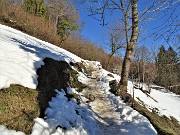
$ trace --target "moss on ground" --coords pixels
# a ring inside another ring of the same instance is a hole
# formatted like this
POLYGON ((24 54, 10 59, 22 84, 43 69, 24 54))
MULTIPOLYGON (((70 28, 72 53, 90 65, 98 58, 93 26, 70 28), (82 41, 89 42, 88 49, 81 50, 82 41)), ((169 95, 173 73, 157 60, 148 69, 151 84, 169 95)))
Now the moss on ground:
POLYGON ((77 88, 77 91, 80 92, 85 88, 88 87, 86 85, 78 81, 78 72, 72 69, 70 73, 70 87, 73 88, 77 88))
POLYGON ((82 63, 84 62, 75 62, 77 63, 73 63, 75 64, 73 65, 76 70, 77 68, 77 71, 85 73, 89 76, 91 76, 93 71, 93 69, 89 67, 90 68, 86 68, 86 66, 82 63))
POLYGON ((176 119, 172 117, 170 118, 169 118, 165 116, 159 116, 157 113, 151 112, 145 107, 140 105, 136 102, 135 103, 135 110, 136 110, 149 119, 149 120, 155 128, 157 130, 158 134, 159 135, 180 135, 180 125, 176 119))
POLYGON ((37 100, 38 92, 37 90, 31 89, 18 85, 12 85, 8 88, 0 90, 0 125, 4 125, 9 129, 13 129, 18 131, 22 131, 26 133, 26 134, 30 134, 31 131, 34 124, 33 119, 39 116, 39 109, 37 100))

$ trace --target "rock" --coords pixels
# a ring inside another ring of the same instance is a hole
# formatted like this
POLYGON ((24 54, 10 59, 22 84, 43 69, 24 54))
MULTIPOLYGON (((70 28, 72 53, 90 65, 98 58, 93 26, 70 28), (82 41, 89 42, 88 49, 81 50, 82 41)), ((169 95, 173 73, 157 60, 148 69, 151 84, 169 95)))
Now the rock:
POLYGON ((55 89, 63 89, 65 90, 67 86, 68 88, 68 84, 70 77, 70 67, 68 63, 64 61, 56 61, 50 58, 45 58, 44 61, 44 65, 40 68, 37 70, 38 78, 38 84, 37 88, 39 93, 38 95, 38 99, 40 108, 40 117, 44 117, 44 113, 46 108, 48 107, 48 102, 52 99, 50 98, 55 97, 56 94, 55 89))
POLYGON ((115 80, 113 80, 109 82, 109 85, 111 89, 110 88, 110 92, 114 94, 115 95, 117 95, 118 87, 118 82, 115 80))

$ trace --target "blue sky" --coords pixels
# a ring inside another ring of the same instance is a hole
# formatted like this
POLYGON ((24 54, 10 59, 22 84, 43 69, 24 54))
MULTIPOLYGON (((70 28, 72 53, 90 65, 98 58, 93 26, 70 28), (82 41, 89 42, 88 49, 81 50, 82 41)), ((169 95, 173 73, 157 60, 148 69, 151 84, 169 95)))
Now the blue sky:
POLYGON ((81 23, 85 23, 83 28, 82 31, 82 35, 83 37, 88 39, 92 41, 94 43, 95 43, 101 47, 103 46, 104 42, 105 39, 104 39, 107 33, 107 29, 104 25, 104 28, 101 24, 100 26, 100 22, 99 22, 93 18, 89 16, 88 15, 90 14, 88 10, 80 10, 80 17, 81 23))
MULTIPOLYGON (((103 26, 99 24, 102 23, 98 21, 93 18, 88 16, 91 13, 86 9, 81 7, 79 11, 80 15, 80 19, 82 23, 83 21, 85 24, 82 30, 82 34, 83 38, 88 39, 94 43, 95 43, 99 46, 104 48, 104 50, 108 51, 107 43, 106 45, 105 43, 109 40, 107 37, 108 33, 108 30, 106 26, 102 27, 103 26)), ((155 38, 148 38, 145 40, 141 41, 141 40, 139 37, 138 45, 145 45, 150 49, 159 49, 157 48, 161 45, 165 45, 167 47, 170 45, 174 46, 172 42, 167 43, 164 39, 158 40, 153 39, 155 38)), ((157 29, 153 29, 154 27, 162 25, 164 20, 163 19, 165 18, 158 18, 160 19, 150 21, 150 22, 142 26, 143 30, 141 36, 141 37, 144 36, 149 37, 149 34, 155 31, 157 29)), ((112 19, 114 19, 118 16, 114 16, 114 18, 110 17, 111 16, 106 16, 107 20, 111 22, 111 21, 115 21, 112 19)), ((176 14, 178 18, 177 20, 180 19, 179 13, 177 11, 179 10, 176 10, 177 13, 176 14)), ((140 6, 139 9, 143 8, 144 7, 140 6)))

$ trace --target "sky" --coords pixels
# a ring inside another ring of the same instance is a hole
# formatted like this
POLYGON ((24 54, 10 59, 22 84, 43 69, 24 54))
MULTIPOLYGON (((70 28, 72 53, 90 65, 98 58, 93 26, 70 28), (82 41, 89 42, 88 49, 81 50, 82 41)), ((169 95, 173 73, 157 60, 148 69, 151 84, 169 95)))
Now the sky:
MULTIPOLYGON (((107 41, 108 42, 109 40, 107 36, 108 36, 108 29, 109 25, 103 27, 100 22, 89 16, 87 16, 91 14, 90 13, 84 6, 78 7, 79 10, 81 23, 85 23, 82 30, 82 36, 86 39, 88 39, 99 46, 103 48, 104 48, 105 51, 110 52, 107 41)), ((152 37, 150 39, 150 33, 152 33, 157 30, 158 30, 157 26, 163 26, 166 18, 168 17, 163 15, 166 14, 166 12, 162 12, 162 13, 156 15, 156 19, 157 18, 159 19, 153 20, 153 19, 146 24, 141 25, 143 30, 142 31, 141 38, 139 38, 138 42, 138 46, 146 45, 150 50, 155 50, 157 51, 160 46, 163 45, 164 45, 167 49, 170 45, 175 47, 180 46, 180 44, 174 39, 171 40, 167 42, 164 38, 159 39, 161 40, 154 39, 158 36, 152 37), (143 35, 145 38, 145 40, 142 40, 143 35)), ((179 24, 180 22, 180 18, 178 10, 179 7, 180 10, 180 6, 174 11, 177 20, 174 21, 179 22, 176 24, 179 24)), ((114 17, 106 16, 108 22, 113 22, 117 17, 117 15, 112 16, 114 17)), ((143 5, 139 4, 139 11, 140 11, 145 8, 144 7, 143 5)), ((173 10, 173 7, 171 11, 170 9, 167 13, 170 14, 173 10)), ((180 34, 180 27, 178 31, 179 32, 176 32, 180 34)), ((180 0, 177 3, 180 5, 180 0)), ((160 31, 163 33, 163 30, 160 31)), ((165 33, 164 36, 165 38, 165 33)))
POLYGON ((82 32, 82 36, 86 39, 88 39, 94 43, 95 43, 99 46, 104 48, 104 49, 108 51, 108 48, 103 44, 105 44, 105 40, 108 40, 106 39, 105 39, 108 30, 106 26, 102 26, 100 22, 89 16, 87 16, 91 13, 87 10, 85 9, 81 9, 83 10, 80 10, 80 19, 81 23, 85 23, 83 25, 82 32))
MULTIPOLYGON (((80 24, 83 24, 83 27, 81 29, 81 33, 82 37, 86 40, 90 40, 91 42, 96 44, 107 52, 110 53, 110 48, 108 44, 109 40, 108 33, 109 29, 108 29, 115 21, 119 17, 118 13, 119 11, 112 15, 114 16, 106 15, 106 20, 109 24, 106 26, 99 25, 102 23, 87 15, 90 15, 90 13, 87 9, 87 5, 89 0, 87 0, 85 4, 77 4, 75 0, 75 6, 78 10, 80 15, 80 24)), ((180 36, 180 33, 180 0, 167 0, 169 1, 178 2, 169 10, 165 10, 159 14, 155 14, 155 19, 153 19, 146 24, 141 25, 140 23, 139 27, 142 31, 139 39, 138 40, 137 45, 140 46, 144 45, 150 50, 154 50, 157 52, 159 47, 164 44, 165 48, 168 48, 170 44, 172 47, 177 48, 180 44, 176 39, 171 39, 170 41, 166 42, 167 41, 163 39, 159 40, 155 40, 157 39, 150 37, 150 33, 152 33, 157 30, 156 27, 159 26, 163 25, 163 22, 165 22, 168 16, 163 17, 165 16, 163 15, 169 13, 173 12, 173 16, 176 16, 175 19, 171 19, 179 25, 177 30, 180 36), (145 38, 145 40, 142 40, 142 37, 145 38), (179 5, 179 6, 175 6, 178 5, 179 5)), ((139 0, 138 7, 138 11, 141 12, 145 7, 145 3, 146 5, 146 6, 151 4, 152 1, 144 0, 139 0)), ((161 35, 163 32, 163 30, 161 30, 161 35)), ((162 5, 165 7, 167 4, 162 5)), ((98 0, 101 1, 103 0, 98 0)))

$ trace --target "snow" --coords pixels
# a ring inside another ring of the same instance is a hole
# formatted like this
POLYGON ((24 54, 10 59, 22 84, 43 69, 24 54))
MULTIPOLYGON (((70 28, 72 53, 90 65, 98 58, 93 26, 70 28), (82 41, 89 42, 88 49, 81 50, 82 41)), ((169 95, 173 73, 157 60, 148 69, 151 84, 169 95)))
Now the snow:
POLYGON ((0 126, 0 134, 3 135, 26 135, 22 132, 13 130, 8 130, 5 126, 1 125, 0 126))
MULTIPOLYGON (((120 98, 119 96, 116 96, 109 91, 110 87, 109 86, 109 81, 110 81, 116 78, 119 81, 120 77, 107 71, 103 69, 99 69, 101 70, 98 70, 93 73, 97 78, 97 83, 95 79, 87 81, 87 77, 82 78, 82 75, 81 77, 81 81, 90 87, 92 87, 92 91, 94 88, 98 93, 96 96, 97 99, 94 102, 90 103, 90 105, 95 114, 101 114, 99 119, 99 116, 94 116, 97 120, 102 122, 101 124, 100 122, 101 131, 98 135, 108 135, 110 134, 115 135, 119 134, 126 135, 143 135, 147 134, 150 135, 154 135, 158 133, 156 131, 147 118, 146 118, 138 112, 134 110, 130 107, 125 104, 120 98), (115 77, 111 77, 107 75, 111 74, 115 77), (111 128, 107 129, 108 125, 111 128), (102 127, 102 123, 104 123, 103 125, 102 127), (111 127, 111 125, 115 125, 113 126, 111 127), (101 113, 102 110, 102 115, 101 113)), ((91 95, 95 93, 91 92, 91 95)))
POLYGON ((60 61, 73 62, 80 62, 82 59, 75 55, 63 49, 46 42, 40 40, 36 38, 23 33, 19 31, 3 25, 0 25, 0 57, 0 89, 9 87, 11 83, 12 84, 19 84, 29 88, 35 89, 38 83, 37 80, 36 70, 44 64, 43 59, 47 57, 60 61))
MULTIPOLYGON (((164 115, 168 117, 172 116, 178 120, 180 123, 180 96, 177 95, 169 92, 165 92, 167 91, 164 89, 161 90, 151 89, 150 97, 145 94, 140 90, 139 89, 135 89, 134 92, 135 100, 139 101, 138 98, 143 101, 147 108, 152 111, 152 108, 157 108, 159 111, 159 115, 164 115)), ((132 93, 133 87, 133 83, 130 81, 129 80, 128 86, 128 90, 131 95, 132 93)), ((146 85, 145 84, 143 89, 147 89, 146 85)))
MULTIPOLYGON (((97 135, 98 129, 95 119, 93 118, 93 114, 85 107, 79 106, 75 100, 70 100, 69 102, 66 96, 65 97, 65 93, 62 89, 61 91, 56 90, 57 94, 55 98, 52 98, 51 102, 49 102, 49 108, 47 108, 45 113, 48 117, 44 120, 39 118, 35 119, 35 126, 34 124, 32 135, 80 135, 89 135, 87 134, 93 135, 97 135)), ((70 89, 72 88, 67 88, 70 89)))

